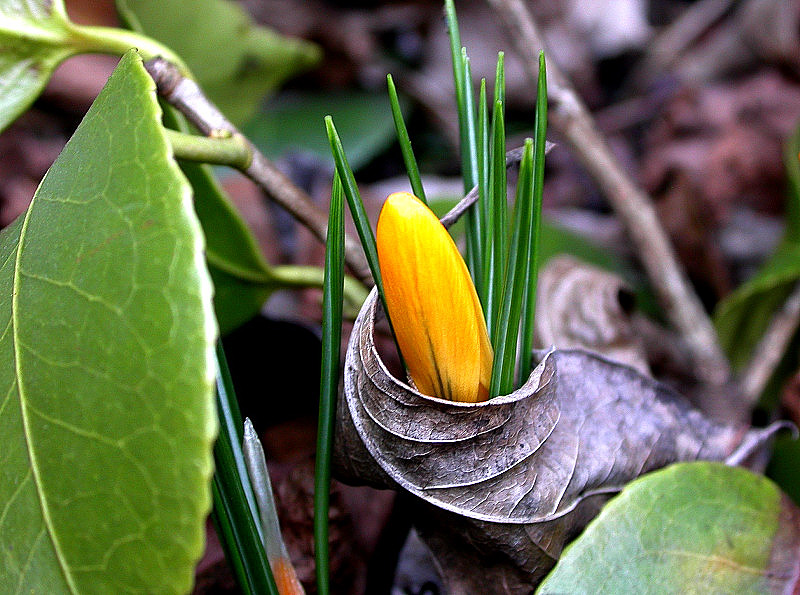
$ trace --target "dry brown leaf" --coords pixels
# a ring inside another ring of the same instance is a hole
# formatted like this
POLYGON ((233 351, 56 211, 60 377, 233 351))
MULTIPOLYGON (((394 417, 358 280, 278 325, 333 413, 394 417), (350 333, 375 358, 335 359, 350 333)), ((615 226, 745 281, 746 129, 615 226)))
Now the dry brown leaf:
POLYGON ((422 534, 436 547, 437 542, 451 544, 433 553, 452 562, 466 555, 463 548, 475 548, 473 555, 490 556, 496 575, 479 566, 470 574, 459 565, 459 592, 471 592, 491 580, 495 586, 506 582, 510 593, 527 581, 527 589, 553 564, 565 542, 593 516, 604 498, 640 475, 676 461, 742 459, 775 430, 753 431, 711 422, 673 390, 631 368, 580 349, 545 352, 527 383, 514 393, 477 404, 456 403, 425 396, 389 374, 375 347, 373 332, 378 305, 373 290, 355 324, 346 359, 343 397, 339 403, 336 451, 337 472, 345 481, 405 489, 419 498, 428 508, 420 514, 422 534))
POLYGON ((587 264, 568 256, 560 256, 550 260, 539 275, 535 324, 535 343, 543 348, 554 347, 561 349, 578 347, 597 352, 612 360, 627 364, 645 374, 649 375, 650 371, 642 339, 634 327, 631 318, 635 300, 632 290, 619 276, 587 264))

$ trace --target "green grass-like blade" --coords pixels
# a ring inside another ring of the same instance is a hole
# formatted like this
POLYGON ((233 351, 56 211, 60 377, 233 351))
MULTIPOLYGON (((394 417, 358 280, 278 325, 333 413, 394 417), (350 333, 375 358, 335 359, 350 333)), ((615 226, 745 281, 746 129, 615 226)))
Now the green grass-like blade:
POLYGON ((461 43, 457 17, 453 0, 445 0, 445 14, 448 31, 453 67, 454 81, 456 88, 457 101, 460 96, 461 88, 463 81, 461 77, 460 63, 461 43))
POLYGON ((403 357, 396 339, 385 297, 380 269, 375 236, 370 225, 352 170, 349 165, 340 140, 331 116, 326 116, 325 120, 328 136, 336 166, 336 172, 340 179, 345 197, 372 274, 395 344, 398 356, 404 366, 403 357))
POLYGON ((239 535, 234 527, 233 514, 227 500, 223 495, 223 488, 219 476, 215 474, 212 481, 212 500, 213 506, 211 516, 221 544, 225 553, 226 559, 241 590, 246 595, 252 595, 254 591, 241 553, 245 547, 239 540, 239 535))
MULTIPOLYGON (((459 127, 460 150, 464 193, 468 193, 477 183, 477 163, 476 142, 474 132, 474 112, 469 65, 465 49, 461 45, 459 29, 453 0, 445 0, 445 12, 450 44, 459 127), (469 125, 470 117, 473 123, 473 134, 470 134, 469 125)), ((465 261, 474 281, 480 282, 481 278, 477 273, 477 261, 479 257, 480 244, 478 241, 475 209, 469 208, 464 215, 466 234, 466 248, 465 261)))
MULTIPOLYGON (((462 48, 463 90, 463 110, 459 115, 459 119, 465 118, 465 136, 461 138, 461 147, 465 193, 479 184, 478 174, 479 168, 477 142, 477 126, 473 93, 470 61, 465 48, 462 48)), ((481 249, 483 242, 481 232, 483 227, 480 207, 472 206, 465 213, 467 249, 467 261, 478 295, 481 295, 482 273, 482 253, 481 249)))
POLYGON ((395 85, 391 74, 387 74, 387 84, 391 108, 398 140, 409 180, 413 194, 419 198, 423 203, 428 204, 424 191, 417 163, 401 110, 395 85))
POLYGON ((344 224, 343 189, 339 174, 334 176, 330 206, 326 247, 325 272, 323 292, 322 351, 321 378, 315 477, 314 512, 314 534, 316 569, 318 592, 322 595, 330 594, 329 577, 329 553, 328 530, 329 497, 331 477, 331 460, 339 371, 342 313, 342 300, 344 273, 344 224))
POLYGON ((533 345, 534 327, 538 274, 542 200, 543 192, 547 119, 547 96, 546 69, 544 52, 539 53, 539 72, 537 90, 534 143, 533 202, 530 249, 527 272, 525 278, 525 295, 521 323, 521 338, 520 343, 517 385, 524 383, 531 371, 531 356, 533 345))
POLYGON ((360 195, 353 172, 349 164, 331 116, 326 116, 325 121, 327 132, 333 155, 337 173, 341 181, 344 193, 374 280, 383 299, 383 286, 380 271, 375 237, 360 195))
POLYGON ((497 342, 494 348, 494 359, 489 398, 514 391, 514 374, 520 318, 525 288, 525 277, 528 270, 527 263, 530 245, 530 230, 532 211, 533 189, 533 140, 528 138, 525 143, 516 193, 513 230, 500 315, 495 322, 497 342))
POLYGON ((487 328, 493 347, 497 345, 497 323, 504 292, 507 257, 508 235, 509 228, 508 223, 507 173, 505 160, 506 142, 503 104, 501 100, 497 100, 494 106, 492 124, 492 146, 490 168, 490 184, 491 188, 493 229, 492 236, 492 248, 488 265, 490 284, 490 291, 486 306, 487 328))
POLYGON ((495 103, 499 100, 505 104, 505 80, 504 57, 504 52, 500 51, 498 54, 496 69, 494 95, 493 99, 495 103))
POLYGON ((251 488, 241 447, 242 433, 242 422, 222 348, 218 343, 217 350, 218 371, 217 386, 217 402, 220 425, 220 434, 214 446, 215 463, 216 467, 213 484, 214 514, 224 547, 242 589, 248 593, 278 595, 278 591, 264 550, 255 499, 251 488))
POLYGON ((469 85, 469 81, 465 82, 463 53, 461 45, 459 29, 453 0, 445 0, 445 9, 451 53, 455 94, 459 125, 460 152, 462 164, 464 193, 469 192, 474 185, 468 177, 467 171, 470 171, 469 153, 466 147, 466 140, 468 136, 465 102, 465 86, 469 85))
POLYGON ((485 315, 491 287, 490 266, 492 243, 493 221, 492 202, 489 181, 489 163, 490 159, 488 121, 488 112, 486 92, 486 78, 481 79, 478 107, 477 136, 478 164, 478 181, 479 195, 477 209, 479 213, 478 221, 481 244, 481 267, 482 277, 479 296, 485 315))

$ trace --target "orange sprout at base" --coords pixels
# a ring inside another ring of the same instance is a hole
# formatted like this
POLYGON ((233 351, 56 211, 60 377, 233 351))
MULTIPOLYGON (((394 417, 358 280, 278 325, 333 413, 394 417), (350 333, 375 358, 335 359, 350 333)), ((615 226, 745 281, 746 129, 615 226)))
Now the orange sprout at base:
POLYGON ((306 595, 302 585, 298 579, 294 568, 291 562, 288 558, 282 556, 278 558, 272 559, 270 563, 276 585, 280 595, 306 595))
POLYGON ((383 206, 377 226, 377 249, 386 302, 398 344, 409 373, 419 391, 424 394, 454 401, 475 402, 487 400, 493 355, 481 306, 468 270, 451 237, 430 209, 411 193, 401 192, 390 195, 383 206))

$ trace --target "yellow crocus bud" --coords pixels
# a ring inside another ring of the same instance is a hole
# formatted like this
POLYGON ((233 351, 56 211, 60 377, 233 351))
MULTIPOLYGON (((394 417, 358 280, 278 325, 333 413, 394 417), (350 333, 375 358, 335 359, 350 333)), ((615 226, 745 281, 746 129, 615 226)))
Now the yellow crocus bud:
POLYGON ((491 375, 493 354, 480 304, 468 270, 451 237, 430 209, 411 193, 400 192, 389 195, 382 209, 377 226, 377 249, 386 302, 399 347, 411 377, 419 391, 424 394, 454 401, 475 402, 487 400, 491 375))

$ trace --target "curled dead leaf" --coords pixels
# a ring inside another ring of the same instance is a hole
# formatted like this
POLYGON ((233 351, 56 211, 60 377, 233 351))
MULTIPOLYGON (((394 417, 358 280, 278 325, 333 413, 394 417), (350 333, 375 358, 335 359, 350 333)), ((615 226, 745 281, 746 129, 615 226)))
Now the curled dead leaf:
POLYGON ((537 309, 535 321, 536 344, 545 348, 551 346, 561 349, 579 347, 600 353, 612 360, 627 364, 645 374, 651 374, 642 338, 634 326, 631 316, 635 302, 635 296, 630 287, 617 275, 582 262, 572 257, 563 255, 550 260, 539 275, 537 293, 537 309))
MULTIPOLYGON (((379 308, 374 290, 356 320, 346 357, 343 398, 339 402, 335 458, 339 477, 346 481, 407 490, 429 506, 421 517, 423 535, 434 547, 443 540, 451 545, 446 549, 463 557, 465 548, 502 556, 496 569, 515 593, 514 583, 531 585, 555 562, 563 546, 597 511, 605 498, 639 475, 676 461, 741 459, 774 431, 727 426, 710 421, 673 390, 627 366, 580 349, 556 350, 538 354, 538 364, 525 384, 516 392, 480 403, 449 402, 423 395, 388 372, 374 344, 374 329, 379 308)), ((447 580, 454 592, 467 592, 497 578, 479 568, 470 575, 447 580)))

